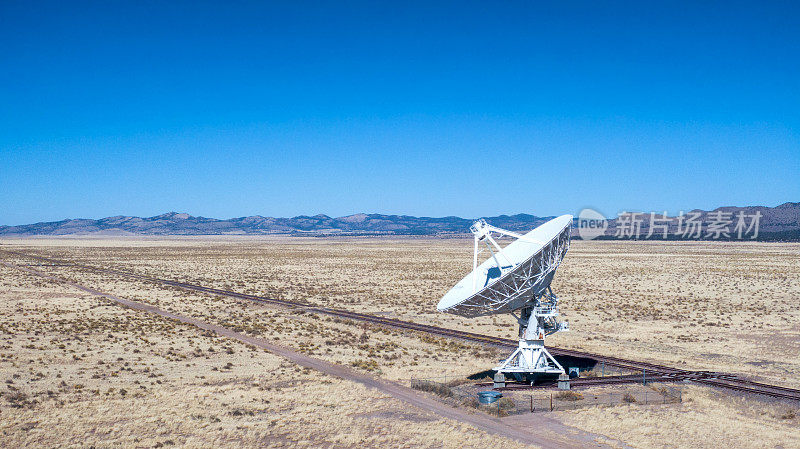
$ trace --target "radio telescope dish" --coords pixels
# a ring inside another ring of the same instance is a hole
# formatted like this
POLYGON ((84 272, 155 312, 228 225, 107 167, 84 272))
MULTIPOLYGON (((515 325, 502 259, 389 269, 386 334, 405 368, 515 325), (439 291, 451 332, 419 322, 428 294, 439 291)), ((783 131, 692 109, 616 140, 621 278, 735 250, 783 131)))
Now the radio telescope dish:
POLYGON ((556 269, 563 258, 569 246, 570 227, 572 222, 572 215, 563 215, 547 222, 524 235, 520 235, 488 225, 483 219, 478 221, 470 228, 475 235, 475 249, 472 272, 455 285, 440 301, 437 307, 439 311, 470 317, 511 312, 523 307, 532 297, 541 295, 549 286, 556 269), (504 248, 500 248, 490 234, 492 232, 509 235, 518 239, 504 248), (493 255, 477 267, 480 241, 484 241, 493 255), (497 254, 490 245, 495 247, 497 254))
POLYGON ((519 348, 495 370, 501 373, 512 373, 516 376, 529 378, 537 374, 563 374, 564 370, 544 347, 544 337, 560 330, 568 330, 568 323, 556 321, 558 314, 558 299, 550 287, 553 278, 569 247, 571 225, 574 218, 570 215, 562 215, 543 224, 526 234, 522 235, 492 226, 482 219, 475 222, 470 229, 474 236, 473 270, 442 297, 437 306, 438 311, 469 317, 509 313, 515 316, 520 326, 519 335, 519 348), (512 237, 517 240, 501 248, 491 233, 512 237), (491 253, 489 258, 478 266, 478 257, 486 248, 491 253))

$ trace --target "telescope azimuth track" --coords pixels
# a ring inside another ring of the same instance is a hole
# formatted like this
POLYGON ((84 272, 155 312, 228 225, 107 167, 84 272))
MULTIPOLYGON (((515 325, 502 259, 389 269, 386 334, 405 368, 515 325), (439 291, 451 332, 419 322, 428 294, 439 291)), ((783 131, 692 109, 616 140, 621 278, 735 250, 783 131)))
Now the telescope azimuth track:
MULTIPOLYGON (((0 250, 0 252, 34 260, 46 264, 81 269, 135 279, 146 282, 151 282, 192 291, 224 296, 265 305, 290 308, 301 308, 309 312, 369 323, 373 325, 409 331, 509 349, 515 348, 518 342, 514 340, 469 332, 349 311, 341 309, 311 306, 307 303, 289 301, 209 287, 175 280, 143 275, 134 272, 116 269, 109 269, 66 260, 8 250, 0 250)), ((688 370, 652 363, 570 349, 550 347, 549 351, 558 356, 569 356, 589 359, 614 367, 632 371, 645 371, 653 375, 667 375, 674 378, 739 392, 800 401, 800 389, 796 389, 738 378, 735 374, 688 370)))

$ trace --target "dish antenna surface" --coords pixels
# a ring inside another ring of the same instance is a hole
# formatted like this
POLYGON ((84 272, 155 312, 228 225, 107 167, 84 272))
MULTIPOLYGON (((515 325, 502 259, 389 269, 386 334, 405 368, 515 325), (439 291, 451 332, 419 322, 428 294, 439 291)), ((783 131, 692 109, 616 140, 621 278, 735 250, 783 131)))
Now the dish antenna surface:
POLYGON ((564 369, 543 346, 545 337, 561 330, 568 331, 568 323, 558 321, 558 298, 552 291, 550 285, 557 269, 569 248, 571 224, 574 218, 570 215, 562 215, 543 224, 524 235, 501 229, 488 224, 484 219, 477 220, 470 229, 474 236, 473 270, 450 290, 439 302, 437 307, 439 311, 469 317, 509 313, 515 317, 519 324, 519 347, 494 370, 500 373, 510 374, 519 379, 533 377, 540 374, 564 374, 564 369), (504 247, 499 246, 492 233, 515 238, 513 242, 504 247), (479 255, 488 248, 491 256, 478 266, 479 255))

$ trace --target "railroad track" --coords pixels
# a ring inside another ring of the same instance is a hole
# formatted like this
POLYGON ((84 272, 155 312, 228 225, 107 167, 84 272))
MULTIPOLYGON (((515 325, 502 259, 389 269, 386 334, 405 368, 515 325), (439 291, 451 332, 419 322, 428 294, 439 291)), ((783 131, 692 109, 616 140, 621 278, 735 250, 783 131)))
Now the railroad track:
POLYGON ((718 378, 698 379, 694 381, 699 383, 746 393, 755 393, 776 398, 789 399, 800 401, 800 390, 775 385, 760 383, 744 379, 740 379, 735 377, 730 379, 722 377, 718 378))
MULTIPOLYGON (((570 388, 603 385, 626 384, 649 382, 675 382, 684 380, 683 376, 672 374, 662 374, 650 376, 644 376, 641 374, 631 374, 627 375, 622 375, 595 377, 580 377, 570 379, 570 388)), ((532 386, 528 383, 520 382, 506 382, 506 386, 495 389, 503 391, 549 389, 555 388, 558 384, 554 381, 532 386)), ((494 382, 483 382, 476 384, 476 386, 490 388, 494 386, 494 382)))
MULTIPOLYGON (((648 375, 646 374, 633 374, 595 377, 583 377, 573 378, 569 380, 571 388, 604 385, 643 383, 691 381, 699 382, 708 380, 712 381, 716 379, 731 380, 735 381, 736 377, 725 373, 698 371, 686 373, 672 373, 648 375)), ((557 386, 557 382, 553 380, 554 381, 532 386, 523 382, 506 382, 506 387, 496 388, 499 390, 522 390, 551 389, 557 386)), ((476 384, 478 387, 493 387, 494 382, 485 382, 476 384)))
MULTIPOLYGON (((209 287, 189 283, 143 275, 126 271, 99 267, 7 250, 3 251, 7 253, 33 259, 52 266, 70 266, 83 269, 153 282, 193 291, 246 300, 258 303, 293 308, 301 308, 305 311, 405 330, 409 330, 439 336, 495 346, 506 349, 517 347, 518 341, 469 332, 349 311, 341 309, 317 306, 299 301, 288 301, 209 287)), ((776 398, 800 400, 800 390, 786 387, 761 383, 739 378, 735 375, 724 373, 684 370, 662 365, 554 347, 547 347, 552 354, 557 355, 592 359, 610 366, 633 371, 644 371, 647 381, 690 381, 735 391, 758 394, 776 398)), ((626 383, 622 378, 641 379, 641 374, 626 376, 608 376, 606 383, 626 383), (619 379, 614 381, 611 377, 619 379)), ((600 384, 604 381, 580 381, 588 384, 600 384)), ((531 388, 529 385, 521 388, 531 388)))

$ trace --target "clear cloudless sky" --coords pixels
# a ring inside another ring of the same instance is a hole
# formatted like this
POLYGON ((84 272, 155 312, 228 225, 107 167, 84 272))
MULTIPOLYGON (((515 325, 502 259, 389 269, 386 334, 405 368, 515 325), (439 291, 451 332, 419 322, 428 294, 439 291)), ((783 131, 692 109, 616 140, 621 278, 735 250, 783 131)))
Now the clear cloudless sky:
POLYGON ((469 217, 519 213, 554 215, 593 207, 610 216, 624 210, 669 211, 736 205, 775 205, 800 199, 800 9, 798 2, 468 2, 347 2, 135 1, 57 2, 4 0, 0 2, 0 224, 9 225, 74 218, 97 218, 119 214, 150 216, 173 210, 219 218, 253 215, 287 216, 324 213, 335 217, 360 212, 469 217))

